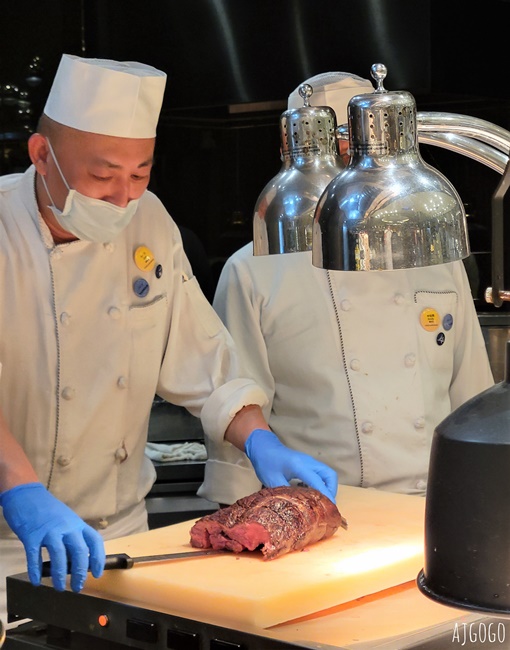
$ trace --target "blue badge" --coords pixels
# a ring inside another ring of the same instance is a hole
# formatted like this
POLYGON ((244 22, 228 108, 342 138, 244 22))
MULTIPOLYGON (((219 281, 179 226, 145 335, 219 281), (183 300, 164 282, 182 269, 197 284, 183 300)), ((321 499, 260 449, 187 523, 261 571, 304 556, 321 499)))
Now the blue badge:
POLYGON ((448 313, 443 317, 443 319, 442 323, 444 330, 448 331, 452 328, 453 324, 453 318, 452 314, 448 313))
POLYGON ((440 346, 441 346, 444 344, 445 340, 445 334, 442 332, 441 332, 437 335, 436 339, 436 343, 440 346))
POLYGON ((137 278, 133 283, 133 289, 135 294, 139 297, 145 297, 148 293, 150 288, 148 282, 143 278, 137 278))

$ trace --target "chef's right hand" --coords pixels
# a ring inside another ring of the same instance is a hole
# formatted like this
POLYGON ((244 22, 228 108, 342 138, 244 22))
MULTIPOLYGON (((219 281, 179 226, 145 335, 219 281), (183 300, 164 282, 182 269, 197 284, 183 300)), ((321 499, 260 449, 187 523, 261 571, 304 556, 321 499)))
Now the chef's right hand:
POLYGON ((285 446, 273 432, 263 429, 255 429, 246 440, 245 447, 245 452, 252 464, 259 480, 267 487, 276 487, 289 484, 290 480, 298 479, 308 486, 321 492, 334 503, 338 487, 337 473, 327 465, 304 453, 293 450, 285 446))
POLYGON ((0 494, 0 501, 5 519, 10 527, 23 543, 26 552, 28 573, 31 583, 37 586, 41 581, 42 562, 41 549, 46 546, 50 556, 52 581, 56 590, 63 591, 65 587, 69 556, 71 571, 71 588, 75 591, 80 591, 85 583, 89 567, 94 577, 101 577, 104 568, 105 558, 104 542, 100 534, 86 523, 66 505, 55 497, 39 482, 19 485, 0 494))

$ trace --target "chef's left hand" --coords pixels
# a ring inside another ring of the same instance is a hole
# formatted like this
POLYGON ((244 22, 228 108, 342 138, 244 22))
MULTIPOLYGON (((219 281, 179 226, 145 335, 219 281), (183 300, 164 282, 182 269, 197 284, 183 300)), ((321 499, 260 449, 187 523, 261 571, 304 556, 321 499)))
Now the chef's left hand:
POLYGON ((289 484, 290 479, 298 479, 310 487, 318 490, 335 503, 335 499, 338 486, 338 480, 336 472, 328 466, 318 461, 307 454, 290 449, 281 443, 275 434, 270 431, 262 429, 255 429, 246 440, 245 447, 245 452, 251 462, 260 481, 267 487, 276 487, 289 484))

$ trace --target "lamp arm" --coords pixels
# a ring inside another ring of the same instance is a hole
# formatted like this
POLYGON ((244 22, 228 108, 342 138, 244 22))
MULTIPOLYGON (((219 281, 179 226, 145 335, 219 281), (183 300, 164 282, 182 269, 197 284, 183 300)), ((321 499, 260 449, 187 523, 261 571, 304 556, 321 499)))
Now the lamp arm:
POLYGON ((441 112, 417 112, 417 119, 418 133, 432 132, 453 133, 466 136, 486 143, 492 146, 506 154, 510 154, 510 131, 483 119, 461 114, 441 112))
POLYGON ((510 187, 510 163, 508 163, 500 181, 492 197, 491 205, 492 211, 492 287, 487 288, 485 294, 486 301, 493 304, 497 307, 501 307, 504 301, 510 301, 510 292, 503 289, 504 255, 503 234, 504 212, 504 198, 506 193, 510 187))
POLYGON ((487 166, 502 175, 508 162, 508 156, 488 145, 468 137, 451 133, 439 133, 428 131, 422 133, 418 126, 418 139, 420 143, 428 144, 444 148, 459 153, 475 160, 487 166))
POLYGON ((510 186, 510 132, 490 122, 475 117, 451 113, 419 112, 417 116, 417 132, 419 142, 442 147, 467 156, 484 164, 503 175, 492 197, 491 203, 492 223, 492 287, 488 287, 485 292, 485 300, 500 308, 505 301, 510 301, 510 291, 503 289, 504 261, 504 240, 503 236, 504 212, 504 197, 510 186))

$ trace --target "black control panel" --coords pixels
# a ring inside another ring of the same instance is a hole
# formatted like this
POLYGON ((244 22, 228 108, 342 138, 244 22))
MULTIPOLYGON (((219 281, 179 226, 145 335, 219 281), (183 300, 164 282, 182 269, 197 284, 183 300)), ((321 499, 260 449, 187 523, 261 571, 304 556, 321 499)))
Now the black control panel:
POLYGON ((258 635, 147 609, 133 605, 70 591, 59 592, 44 584, 38 587, 31 586, 26 573, 7 578, 7 594, 10 619, 32 619, 9 631, 2 650, 26 650, 38 648, 68 648, 72 650, 122 650, 126 648, 169 650, 297 650, 300 646, 258 635))

